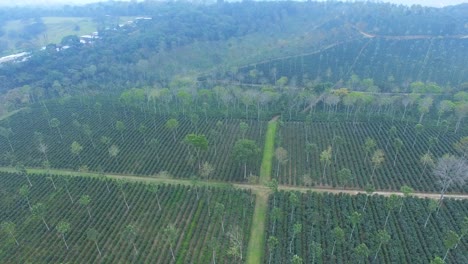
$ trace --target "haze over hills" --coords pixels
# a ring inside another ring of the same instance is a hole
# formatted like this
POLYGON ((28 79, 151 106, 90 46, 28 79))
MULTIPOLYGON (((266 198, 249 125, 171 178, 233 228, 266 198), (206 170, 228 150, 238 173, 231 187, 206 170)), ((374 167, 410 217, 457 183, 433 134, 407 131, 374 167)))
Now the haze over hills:
MULTIPOLYGON (((101 2, 105 2, 106 1, 92 0, 16 0, 18 1, 10 0, 0 0, 0 6, 4 5, 5 6, 23 6, 30 5, 28 6, 35 5, 67 5, 76 4, 81 5, 85 4, 101 2)), ((425 6, 440 7, 452 5, 455 5, 467 2, 464 0, 388 0, 379 2, 386 2, 398 4, 410 5, 417 4, 425 6)), ((123 1, 131 1, 129 0, 120 0, 123 1)), ((142 2, 144 0, 136 0, 142 2)), ((322 0, 315 0, 320 1, 322 0)))

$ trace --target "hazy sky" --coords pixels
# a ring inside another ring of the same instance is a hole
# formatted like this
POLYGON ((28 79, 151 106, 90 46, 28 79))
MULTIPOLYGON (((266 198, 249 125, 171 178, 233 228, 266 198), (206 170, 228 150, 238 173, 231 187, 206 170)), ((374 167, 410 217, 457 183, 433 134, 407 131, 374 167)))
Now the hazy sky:
MULTIPOLYGON (((68 4, 83 4, 95 2, 99 2, 99 0, 0 0, 0 5, 7 5, 11 6, 20 5, 28 5, 51 4, 63 4, 61 5, 68 4)), ((459 4, 468 2, 468 0, 380 0, 383 2, 390 2, 394 3, 411 5, 412 4, 418 4, 428 6, 442 7, 443 6, 459 4)), ((120 0, 115 0, 118 1, 120 0)))

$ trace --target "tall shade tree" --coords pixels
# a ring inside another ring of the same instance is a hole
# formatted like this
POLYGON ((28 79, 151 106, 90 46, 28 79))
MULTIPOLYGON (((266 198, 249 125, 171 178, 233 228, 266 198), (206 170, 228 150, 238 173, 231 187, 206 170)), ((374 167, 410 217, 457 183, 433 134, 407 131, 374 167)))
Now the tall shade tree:
POLYGON ((424 115, 428 113, 433 103, 433 99, 431 97, 427 97, 422 99, 418 102, 418 111, 420 114, 419 120, 418 123, 422 123, 424 116, 424 115))
POLYGON ((374 153, 371 160, 373 165, 372 174, 370 180, 372 181, 373 178, 375 174, 375 170, 382 165, 382 164, 385 160, 385 155, 383 151, 384 150, 379 149, 374 152, 374 153))
MULTIPOLYGON (((320 243, 316 242, 317 241, 312 241, 310 244, 310 249, 312 256, 312 264, 315 264, 315 260, 321 258, 323 251, 323 250, 320 243)), ((321 263, 321 261, 317 261, 320 263, 321 263)))
POLYGON ((334 254, 336 244, 339 243, 339 244, 343 243, 345 238, 345 234, 343 229, 339 227, 335 227, 332 232, 334 240, 332 249, 331 256, 335 255, 334 254))
POLYGON ((0 136, 5 137, 3 138, 7 139, 9 145, 12 152, 14 152, 14 149, 11 143, 10 137, 13 135, 11 128, 8 128, 0 127, 0 136))
POLYGON ((337 137, 334 137, 334 140, 332 145, 332 149, 334 149, 337 151, 334 151, 334 161, 336 164, 338 153, 339 155, 340 148, 345 142, 343 138, 339 136, 335 136, 337 137))
POLYGON ((210 249, 211 247, 212 253, 212 263, 215 264, 216 264, 216 252, 219 250, 220 244, 217 238, 216 237, 212 237, 209 242, 208 245, 210 249))
POLYGON ((225 207, 223 203, 216 202, 214 209, 214 213, 215 217, 216 218, 220 220, 223 233, 225 232, 224 224, 225 216, 225 207))
POLYGON ((399 153, 401 150, 403 146, 403 142, 400 138, 396 138, 394 141, 395 155, 393 165, 395 168, 397 159, 399 153))
POLYGON ((88 195, 82 195, 78 201, 78 203, 86 208, 89 218, 92 219, 89 208, 89 205, 91 201, 91 197, 88 195))
POLYGON ((254 140, 242 139, 237 141, 236 142, 233 151, 233 156, 235 160, 243 164, 244 170, 244 179, 248 178, 247 177, 247 163, 257 159, 260 152, 260 150, 254 140))
POLYGON ((339 171, 338 172, 338 180, 340 184, 341 184, 343 189, 345 189, 345 186, 353 179, 351 170, 347 168, 344 168, 339 171))
POLYGON ((140 124, 139 128, 138 129, 139 132, 142 136, 144 141, 144 145, 146 145, 147 144, 146 135, 148 133, 148 129, 144 124, 140 124))
POLYGON ((457 152, 464 158, 467 158, 468 154, 468 136, 464 136, 466 137, 459 138, 461 139, 455 143, 454 142, 454 147, 457 152))
POLYGON ((280 169, 280 165, 285 165, 288 160, 288 154, 287 150, 282 147, 278 147, 275 151, 275 157, 277 161, 277 172, 276 176, 278 179, 280 169))
POLYGON ((457 133, 459 128, 460 128, 462 121, 468 114, 468 102, 457 102, 455 108, 455 112, 457 119, 457 120, 454 132, 457 133))
POLYGON ((24 185, 20 187, 19 191, 18 191, 21 197, 27 201, 28 206, 30 210, 32 209, 29 199, 29 188, 31 188, 27 185, 24 185))
POLYGON ((27 172, 26 168, 22 163, 18 162, 15 167, 16 172, 21 176, 24 176, 27 180, 29 184, 29 186, 32 186, 32 182, 31 182, 27 172))
POLYGON ((312 153, 316 152, 318 148, 317 144, 308 142, 306 142, 305 148, 306 156, 306 160, 308 164, 309 162, 309 156, 313 154, 312 153))
POLYGON ((385 146, 385 150, 388 150, 388 146, 390 143, 391 139, 394 139, 398 132, 396 126, 391 126, 391 127, 388 132, 387 137, 386 145, 385 146))
POLYGON ((121 136, 121 140, 124 141, 123 132, 124 132, 126 128, 125 124, 121 121, 116 121, 115 127, 118 132, 119 132, 121 136))
POLYGON ((375 191, 375 190, 374 186, 373 186, 369 184, 368 183, 365 187, 366 197, 365 203, 363 208, 363 212, 364 212, 368 203, 368 199, 375 191))
POLYGON ((60 128, 60 121, 56 118, 52 118, 49 123, 51 128, 56 128, 58 132, 61 139, 63 140, 63 138, 60 128))
POLYGON ((46 162, 50 161, 48 160, 47 151, 48 148, 46 144, 42 142, 40 142, 38 146, 38 148, 39 152, 40 152, 44 155, 45 159, 46 162))
POLYGON ((109 147, 108 152, 110 157, 114 160, 115 166, 117 166, 118 165, 116 161, 117 160, 116 158, 120 152, 120 150, 118 146, 114 144, 113 144, 109 147))
POLYGON ((83 133, 87 136, 91 143, 94 149, 96 148, 93 138, 93 131, 92 131, 90 126, 88 124, 84 124, 82 127, 83 129, 83 133))
POLYGON ((454 247, 458 244, 459 238, 459 237, 457 233, 451 230, 446 234, 446 236, 444 240, 444 244, 447 249, 443 259, 443 261, 445 261, 447 257, 450 250, 451 249, 456 248, 454 247))
POLYGON ((440 158, 439 158, 433 172, 437 179, 437 182, 440 188, 440 192, 439 205, 437 211, 439 211, 441 205, 445 194, 448 189, 454 185, 463 186, 468 179, 468 165, 465 159, 456 157, 452 155, 447 154, 440 158))
POLYGON ((125 240, 132 245, 136 255, 138 254, 138 250, 137 250, 135 242, 137 236, 137 232, 135 226, 131 224, 128 224, 124 229, 122 235, 125 240))
POLYGON ((370 254, 370 250, 369 249, 365 243, 362 243, 360 244, 354 248, 354 252, 356 255, 358 259, 358 263, 364 262, 366 258, 367 259, 370 254))
POLYGON ((326 168, 329 164, 331 160, 332 156, 332 148, 331 146, 327 146, 329 147, 321 153, 320 156, 320 161, 324 164, 322 178, 322 183, 325 176, 326 168))
POLYGON ((229 245, 230 245, 227 252, 228 255, 232 255, 235 259, 239 259, 241 262, 243 259, 243 250, 244 239, 243 234, 239 226, 235 225, 228 231, 227 235, 229 239, 229 245))
POLYGON ((71 226, 70 223, 62 220, 62 221, 59 222, 56 227, 57 232, 61 235, 67 249, 68 250, 69 248, 67 242, 65 238, 65 234, 69 232, 71 226))
POLYGON ((176 141, 177 128, 179 127, 179 123, 177 119, 171 118, 173 119, 170 119, 166 122, 165 127, 172 132, 173 136, 174 144, 176 141))
POLYGON ((274 250, 275 250, 279 243, 279 240, 274 236, 269 236, 267 244, 268 246, 269 255, 268 264, 271 264, 271 262, 274 250))
POLYGON ((83 147, 76 141, 74 141, 71 145, 71 153, 79 158, 80 164, 82 164, 82 162, 80 154, 83 149, 83 147))
POLYGON ((35 203, 37 204, 33 205, 31 209, 30 209, 33 216, 33 217, 38 218, 40 218, 43 222, 47 230, 49 231, 50 229, 48 225, 45 220, 45 218, 47 211, 46 205, 42 203, 35 203))
POLYGON ((199 170, 200 177, 204 179, 208 179, 213 173, 215 169, 214 168, 209 162, 205 161, 206 162, 203 162, 199 170))
POLYGON ((177 238, 179 235, 179 231, 175 226, 173 223, 167 225, 163 232, 164 232, 164 236, 166 243, 168 243, 169 244, 172 257, 173 261, 175 261, 174 249, 175 243, 176 245, 177 238))
POLYGON ((429 262, 431 263, 429 264, 445 264, 445 262, 441 257, 437 256, 429 262))
POLYGON ((364 161, 365 162, 367 161, 367 157, 374 151, 377 145, 375 140, 372 138, 368 138, 370 137, 366 138, 364 145, 365 155, 366 153, 364 161))
POLYGON ((200 159, 201 152, 207 151, 208 149, 208 141, 205 135, 201 134, 200 135, 196 134, 187 134, 184 139, 183 141, 189 146, 189 150, 192 149, 195 151, 196 156, 198 163, 198 168, 201 168, 200 159))
POLYGON ((242 138, 243 139, 245 139, 245 135, 248 129, 249 129, 249 125, 248 124, 244 122, 240 122, 239 125, 239 131, 241 132, 242 138))
POLYGON ((19 243, 16 238, 15 233, 15 227, 16 227, 15 223, 14 223, 10 221, 3 221, 1 225, 1 229, 11 237, 15 242, 18 247, 19 245, 19 243))
POLYGON ((128 211, 130 208, 130 207, 127 201, 126 196, 124 189, 125 182, 122 180, 117 180, 116 182, 118 189, 119 189, 124 200, 125 205, 126 205, 128 211))
POLYGON ((74 203, 74 201, 73 197, 72 197, 68 187, 70 183, 70 179, 65 177, 63 177, 63 178, 65 189, 72 203, 74 203))
POLYGON ((384 226, 384 228, 385 230, 388 223, 388 220, 392 211, 396 208, 397 208, 400 203, 400 199, 402 198, 395 194, 391 194, 389 198, 386 201, 386 208, 388 211, 385 221, 384 226))
POLYGON ((414 191, 414 189, 409 186, 405 185, 404 185, 402 186, 401 186, 400 190, 403 194, 404 199, 401 199, 401 205, 400 203, 399 213, 401 213, 403 205, 404 205, 404 201, 411 196, 411 195, 414 191))
POLYGON ((302 230, 302 224, 298 223, 297 223, 293 225, 293 232, 289 245, 289 252, 291 255, 292 251, 292 246, 296 237, 296 236, 300 234, 302 230))
POLYGON ((356 227, 362 220, 362 214, 356 211, 354 211, 350 216, 350 221, 352 225, 352 229, 349 238, 349 240, 351 240, 353 233, 356 227))
POLYGON ((293 255, 291 262, 293 264, 301 264, 303 263, 303 259, 299 256, 295 254, 296 255, 293 255))
POLYGON ((418 137, 419 137, 424 130, 424 126, 420 123, 417 123, 419 124, 416 124, 414 128, 415 130, 415 134, 412 146, 413 150, 414 148, 414 147, 417 142, 418 137))
POLYGON ((283 212, 281 208, 274 206, 271 213, 271 218, 273 222, 272 230, 272 234, 275 234, 275 231, 277 222, 281 220, 283 216, 283 212))
POLYGON ((100 257, 101 255, 102 257, 101 251, 99 247, 97 242, 99 237, 99 234, 97 230, 93 228, 89 228, 86 232, 87 239, 94 242, 95 245, 98 251, 100 257))
POLYGON ((431 200, 433 199, 429 200, 428 207, 429 212, 427 217, 425 221, 424 228, 426 228, 430 218, 431 214, 437 210, 438 206, 438 202, 435 200, 431 200))
POLYGON ((426 170, 426 168, 430 168, 434 167, 435 164, 434 161, 432 154, 429 152, 424 154, 423 154, 420 159, 420 163, 423 165, 423 169, 419 177, 418 182, 421 182, 423 176, 426 170))
POLYGON ((437 126, 439 126, 440 120, 443 114, 451 112, 453 111, 455 107, 455 103, 449 100, 443 100, 441 101, 440 101, 437 108, 438 118, 437 122, 437 126))
POLYGON ((148 191, 154 194, 155 194, 159 210, 160 212, 162 209, 160 204, 159 193, 159 189, 158 185, 154 184, 149 184, 147 188, 148 191))
POLYGON ((389 242, 391 238, 387 231, 385 230, 379 230, 376 236, 379 243, 379 245, 373 261, 375 262, 383 244, 387 244, 389 242))

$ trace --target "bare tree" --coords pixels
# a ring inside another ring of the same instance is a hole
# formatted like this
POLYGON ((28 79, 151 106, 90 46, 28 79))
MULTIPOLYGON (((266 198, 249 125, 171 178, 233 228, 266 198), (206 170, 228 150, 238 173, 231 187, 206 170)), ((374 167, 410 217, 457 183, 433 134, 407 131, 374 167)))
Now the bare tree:
POLYGON ((442 157, 438 159, 436 166, 433 171, 434 174, 437 178, 437 182, 441 189, 437 212, 438 212, 441 206, 444 196, 446 192, 450 187, 454 185, 463 186, 468 178, 468 165, 465 159, 456 157, 452 155, 447 154, 442 157))

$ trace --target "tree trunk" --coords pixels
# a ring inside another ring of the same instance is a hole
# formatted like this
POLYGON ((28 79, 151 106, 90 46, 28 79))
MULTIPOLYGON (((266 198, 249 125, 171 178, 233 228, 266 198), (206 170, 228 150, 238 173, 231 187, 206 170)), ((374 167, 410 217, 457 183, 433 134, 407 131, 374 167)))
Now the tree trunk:
POLYGON ((51 180, 55 191, 57 189, 54 181, 52 177, 50 177, 51 180))
POLYGON ((246 179, 246 161, 244 164, 244 179, 246 179))
POLYGON ((124 192, 122 190, 122 193, 124 200, 125 203, 128 211, 130 208, 127 202, 126 197, 124 192))
POLYGON ((90 212, 89 207, 86 208, 90 219, 92 219, 90 212))
POLYGON ((29 209, 32 210, 31 204, 30 203, 28 197, 24 197, 26 198, 29 209))
POLYGON ((42 220, 46 227, 49 232, 50 230, 50 229, 43 216, 42 219, 42 220))
POLYGON ((67 186, 66 185, 66 190, 69 197, 72 203, 74 203, 74 201, 69 191, 67 186))
POLYGON ((395 167, 396 166, 396 162, 398 155, 399 151, 397 151, 395 157, 393 165, 395 167))
POLYGON ((57 129, 62 140, 63 140, 63 135, 62 137, 61 131, 59 127, 57 127, 57 129))
POLYGON ((62 237, 68 251, 69 248, 67 242, 66 242, 64 234, 62 234, 62 237))
POLYGON ((333 256, 336 244, 336 239, 333 244, 331 255, 332 256, 333 256))
POLYGON ((10 140, 8 136, 7 138, 11 151, 14 152, 14 149, 13 148, 10 140))
POLYGON ((384 230, 385 229, 388 222, 388 220, 391 212, 389 209, 389 211, 386 218, 384 226, 384 230))
POLYGON ((429 221, 430 217, 432 213, 433 212, 430 212, 427 217, 424 225, 424 227, 425 229, 429 221))
POLYGON ((135 243, 131 243, 133 244, 134 252, 135 250, 135 255, 139 254, 138 253, 135 243))
POLYGON ((25 178, 26 177, 28 182, 31 187, 32 185, 32 184, 27 174, 25 174, 25 178))
POLYGON ((349 240, 351 240, 354 230, 356 226, 357 225, 353 225, 353 227, 349 237, 349 240))
POLYGON ((156 194, 157 202, 159 210, 160 212, 161 210, 161 206, 159 200, 159 198, 158 194, 156 194))
POLYGON ((97 249, 98 251, 100 256, 102 256, 100 249, 97 243, 97 241, 94 241, 97 249))
POLYGON ((13 238, 14 239, 17 246, 19 246, 19 244, 16 238, 12 232, 10 232, 10 234, 13 238))
POLYGON ((443 259, 443 260, 445 264, 445 260, 448 255, 450 248, 448 248, 443 259))
POLYGON ((374 263, 377 258, 378 254, 380 251, 382 245, 382 241, 379 245, 378 249, 374 257, 374 261, 373 259, 374 263))
POLYGON ((213 264, 216 264, 216 252, 214 249, 212 252, 212 256, 213 264))
POLYGON ((366 195, 366 198, 365 203, 363 209, 363 213, 365 211, 368 201, 369 195, 366 195))
POLYGON ((172 244, 170 244, 170 248, 173 261, 175 261, 175 258, 172 246, 172 244))

